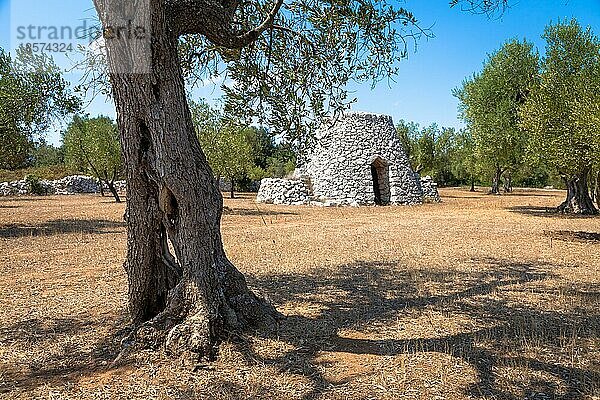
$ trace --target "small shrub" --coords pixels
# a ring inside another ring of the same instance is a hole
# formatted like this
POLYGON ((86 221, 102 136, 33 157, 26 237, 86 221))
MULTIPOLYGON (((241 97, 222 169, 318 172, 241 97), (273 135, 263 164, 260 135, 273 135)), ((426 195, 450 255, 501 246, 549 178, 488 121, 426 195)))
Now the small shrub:
POLYGON ((25 177, 25 181, 28 183, 29 187, 29 191, 31 194, 42 195, 46 195, 47 191, 45 187, 41 184, 40 179, 39 177, 33 174, 30 174, 25 177))

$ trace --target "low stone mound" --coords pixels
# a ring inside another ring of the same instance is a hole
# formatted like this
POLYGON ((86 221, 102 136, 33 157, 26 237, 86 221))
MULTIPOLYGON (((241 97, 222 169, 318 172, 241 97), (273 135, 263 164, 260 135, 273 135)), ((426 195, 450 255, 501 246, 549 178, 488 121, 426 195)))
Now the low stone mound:
POLYGON ((4 182, 0 183, 0 195, 4 196, 19 195, 23 195, 29 193, 29 183, 24 180, 18 180, 20 181, 4 182))
POLYGON ((256 200, 258 203, 298 205, 308 204, 310 200, 309 189, 302 180, 273 178, 264 178, 261 181, 256 200))

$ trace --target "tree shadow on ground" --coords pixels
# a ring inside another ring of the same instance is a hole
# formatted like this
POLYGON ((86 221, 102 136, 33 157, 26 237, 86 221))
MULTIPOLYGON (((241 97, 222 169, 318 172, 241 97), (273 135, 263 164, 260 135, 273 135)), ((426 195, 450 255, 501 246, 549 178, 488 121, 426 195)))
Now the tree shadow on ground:
POLYGON ((232 208, 225 206, 223 209, 223 214, 226 215, 252 216, 275 216, 280 215, 284 216, 289 215, 294 216, 299 214, 294 212, 288 211, 281 211, 263 210, 256 208, 257 209, 241 208, 232 208))
POLYGON ((512 191, 514 192, 506 193, 502 193, 502 196, 526 197, 555 197, 558 195, 564 195, 561 193, 553 192, 547 193, 538 191, 534 192, 518 192, 512 191))
POLYGON ((446 198, 457 199, 480 199, 484 198, 484 194, 480 192, 480 196, 475 195, 468 195, 464 196, 454 195, 442 194, 441 197, 442 199, 446 198))
POLYGON ((557 207, 553 207, 531 206, 530 205, 524 206, 514 206, 506 208, 509 212, 518 213, 524 215, 533 216, 554 218, 571 219, 580 219, 595 218, 599 216, 595 215, 567 214, 558 212, 558 203, 557 207))
POLYGON ((444 271, 431 269, 407 270, 396 263, 357 262, 334 270, 316 271, 309 275, 280 275, 255 279, 252 283, 268 292, 276 305, 306 303, 319 312, 314 316, 297 311, 288 316, 274 336, 266 336, 290 343, 295 349, 280 357, 269 359, 256 353, 249 344, 238 344, 249 363, 261 363, 274 366, 281 371, 298 373, 312 381, 314 389, 303 398, 317 398, 331 386, 318 364, 317 357, 324 351, 330 352, 392 356, 435 352, 461 358, 476 369, 478 381, 465 389, 464 394, 475 398, 487 397, 508 399, 527 398, 583 399, 600 391, 600 366, 593 362, 586 368, 570 365, 563 358, 566 344, 570 337, 597 342, 600 335, 599 295, 597 288, 570 288, 570 296, 590 308, 575 307, 572 311, 551 310, 518 300, 536 291, 542 295, 554 295, 553 291, 540 283, 551 278, 553 266, 537 262, 522 263, 493 259, 472 260, 475 266, 470 272, 444 271), (431 337, 416 335, 407 338, 375 340, 349 336, 347 331, 379 333, 399 318, 407 318, 411 325, 411 316, 427 312, 438 312, 452 318, 456 315, 468 318, 475 323, 470 329, 431 337), (506 388, 506 377, 499 379, 500 369, 510 366, 523 367, 537 376, 524 383, 512 381, 512 387, 506 388), (539 378, 539 374, 551 376, 560 382, 560 388, 550 379, 539 378))
POLYGON ((596 243, 600 242, 600 233, 593 232, 579 231, 558 230, 556 231, 544 231, 544 235, 551 237, 552 239, 573 242, 592 243, 596 243))
POLYGON ((36 236, 47 236, 59 234, 77 233, 94 234, 118 233, 125 228, 125 223, 108 220, 98 219, 82 220, 84 219, 57 219, 33 225, 15 224, 0 226, 0 238, 14 238, 36 236))
POLYGON ((121 349, 120 342, 130 332, 125 329, 118 329, 127 323, 122 318, 114 322, 115 326, 110 329, 111 334, 96 342, 90 342, 88 338, 98 330, 106 328, 105 324, 89 317, 84 319, 72 318, 60 318, 44 320, 38 319, 23 320, 8 326, 0 326, 0 345, 7 351, 12 351, 8 359, 14 357, 18 362, 10 363, 6 360, 0 360, 0 394, 11 393, 15 398, 17 392, 27 392, 43 385, 57 385, 125 366, 124 362, 116 366, 110 365, 121 349))

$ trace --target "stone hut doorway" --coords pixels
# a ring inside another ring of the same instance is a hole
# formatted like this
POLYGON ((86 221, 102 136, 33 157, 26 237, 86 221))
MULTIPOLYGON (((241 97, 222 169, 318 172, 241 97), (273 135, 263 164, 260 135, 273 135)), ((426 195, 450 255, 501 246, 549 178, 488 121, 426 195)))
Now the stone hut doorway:
POLYGON ((388 205, 390 202, 389 164, 383 158, 376 156, 371 164, 371 172, 375 205, 388 205))

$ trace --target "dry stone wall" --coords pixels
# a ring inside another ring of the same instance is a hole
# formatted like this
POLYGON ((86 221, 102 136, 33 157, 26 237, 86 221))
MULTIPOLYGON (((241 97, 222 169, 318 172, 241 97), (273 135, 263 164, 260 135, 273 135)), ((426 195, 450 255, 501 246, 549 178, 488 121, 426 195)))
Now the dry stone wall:
MULTIPOLYGON (((99 193, 99 185, 96 179, 92 177, 83 175, 74 175, 68 176, 58 180, 40 180, 39 182, 45 193, 50 194, 67 195, 89 193, 99 193)), ((26 195, 31 193, 30 183, 25 180, 18 180, 20 181, 4 182, 0 183, 0 196, 26 195)), ((115 181, 115 188, 120 192, 125 192, 126 188, 126 181, 115 181)), ((109 190, 104 185, 104 189, 109 190)))
POLYGON ((424 202, 437 203, 441 201, 441 199, 438 190, 438 186, 431 176, 420 177, 420 182, 423 193, 423 198, 424 202))
POLYGON ((270 178, 261 179, 260 187, 257 196, 257 202, 262 203, 276 204, 299 205, 308 204, 310 200, 309 195, 309 189, 302 180, 270 178))

